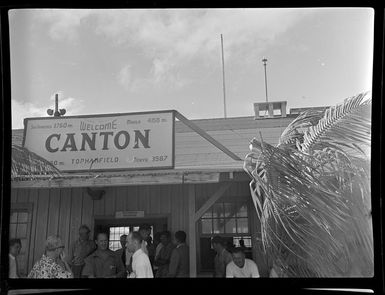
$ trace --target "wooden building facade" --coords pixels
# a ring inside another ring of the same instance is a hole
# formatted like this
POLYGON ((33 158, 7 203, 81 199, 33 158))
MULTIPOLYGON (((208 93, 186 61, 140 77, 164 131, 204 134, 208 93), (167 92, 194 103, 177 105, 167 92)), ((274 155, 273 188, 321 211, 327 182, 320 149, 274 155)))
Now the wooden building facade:
MULTIPOLYGON (((166 229, 174 233, 179 230, 185 231, 190 249, 190 269, 191 277, 202 276, 211 276, 214 252, 211 248, 210 240, 213 235, 221 235, 230 243, 237 245, 242 238, 250 249, 250 255, 258 265, 262 276, 267 276, 271 263, 262 250, 259 223, 249 189, 250 178, 243 170, 243 159, 247 153, 250 140, 261 132, 264 140, 272 144, 276 144, 281 133, 296 116, 286 115, 256 120, 252 117, 196 120, 191 121, 239 157, 242 161, 235 161, 216 147, 179 121, 175 122, 175 169, 164 170, 128 171, 117 172, 67 173, 57 179, 38 177, 34 179, 15 179, 12 183, 10 236, 20 238, 22 242, 22 250, 18 260, 21 274, 27 275, 44 250, 44 242, 49 235, 59 235, 65 243, 67 250, 71 243, 77 239, 79 226, 86 223, 93 232, 103 229, 126 227, 132 230, 144 222, 153 225, 153 232, 158 232, 166 229), (122 216, 120 212, 139 212, 136 216, 122 216)), ((13 130, 13 144, 21 144, 23 130, 13 130)))

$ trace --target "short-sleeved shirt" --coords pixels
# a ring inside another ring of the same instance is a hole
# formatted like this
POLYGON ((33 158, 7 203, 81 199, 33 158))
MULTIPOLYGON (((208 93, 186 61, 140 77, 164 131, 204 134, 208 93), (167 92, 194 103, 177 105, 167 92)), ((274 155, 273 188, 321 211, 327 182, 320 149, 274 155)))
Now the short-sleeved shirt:
POLYGON ((148 256, 142 249, 138 249, 132 256, 132 272, 130 275, 131 278, 153 278, 153 274, 151 264, 148 256))
POLYGON ((82 241, 79 239, 77 240, 71 244, 69 251, 68 263, 74 265, 84 265, 84 261, 83 263, 73 263, 72 261, 75 257, 79 257, 83 259, 83 260, 95 250, 96 248, 95 242, 91 240, 82 241))
POLYGON ((73 276, 71 272, 67 271, 61 266, 52 259, 47 256, 43 254, 41 259, 37 262, 36 262, 28 276, 28 278, 36 278, 41 279, 39 278, 48 279, 72 278, 73 278, 73 276))
POLYGON ((116 253, 108 249, 103 252, 101 250, 97 250, 85 259, 85 265, 81 275, 86 276, 92 276, 96 278, 102 278, 114 276, 118 274, 124 276, 125 269, 122 262, 121 258, 116 255, 116 253))
POLYGON ((16 258, 11 254, 9 254, 9 278, 19 278, 18 274, 16 258))
POLYGON ((244 265, 242 268, 238 267, 232 260, 227 266, 226 269, 226 277, 229 278, 259 278, 259 273, 258 268, 255 262, 252 260, 246 258, 245 261, 244 265))
POLYGON ((222 251, 215 256, 214 265, 215 263, 215 277, 225 277, 226 273, 226 265, 232 261, 232 255, 225 249, 222 250, 222 251))

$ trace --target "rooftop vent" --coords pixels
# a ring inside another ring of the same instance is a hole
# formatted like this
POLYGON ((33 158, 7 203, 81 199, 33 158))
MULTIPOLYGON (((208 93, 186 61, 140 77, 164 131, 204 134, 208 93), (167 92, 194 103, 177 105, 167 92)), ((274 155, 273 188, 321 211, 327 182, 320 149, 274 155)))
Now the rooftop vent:
POLYGON ((281 117, 286 117, 286 109, 287 101, 275 101, 277 102, 272 102, 254 103, 254 107, 255 115, 254 119, 274 118, 281 117))

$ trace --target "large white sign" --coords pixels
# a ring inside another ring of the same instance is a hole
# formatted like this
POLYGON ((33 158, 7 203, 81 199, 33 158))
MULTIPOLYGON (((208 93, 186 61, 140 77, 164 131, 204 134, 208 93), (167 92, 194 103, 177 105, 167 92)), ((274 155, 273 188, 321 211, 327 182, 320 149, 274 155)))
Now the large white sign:
POLYGON ((27 118, 24 122, 24 147, 50 161, 61 171, 134 169, 151 168, 174 168, 174 115, 173 111, 88 116, 48 118, 27 118))

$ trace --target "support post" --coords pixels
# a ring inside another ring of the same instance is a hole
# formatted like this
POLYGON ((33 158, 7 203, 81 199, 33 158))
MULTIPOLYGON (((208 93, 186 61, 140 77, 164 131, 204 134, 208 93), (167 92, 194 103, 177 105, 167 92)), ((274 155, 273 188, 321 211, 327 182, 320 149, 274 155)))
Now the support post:
POLYGON ((218 200, 221 198, 231 185, 233 183, 229 182, 226 182, 228 183, 223 183, 217 191, 211 196, 195 214, 195 218, 194 216, 195 221, 198 221, 203 214, 218 200))
POLYGON ((190 277, 194 278, 197 274, 197 257, 196 252, 197 254, 196 237, 196 232, 195 209, 195 185, 193 184, 189 184, 188 187, 188 195, 189 229, 189 259, 190 273, 190 277))
POLYGON ((243 161, 241 158, 229 150, 224 146, 216 140, 205 131, 189 120, 181 114, 179 112, 175 111, 175 117, 202 137, 219 149, 230 157, 234 160, 239 161, 243 161))

